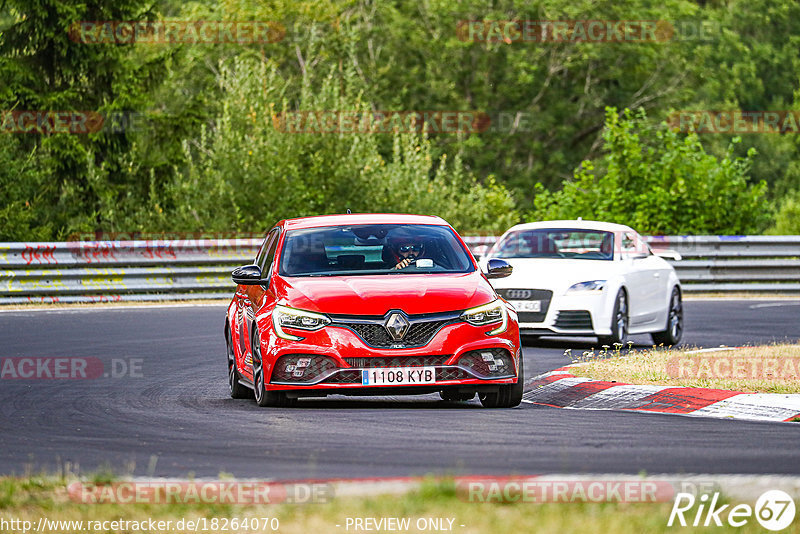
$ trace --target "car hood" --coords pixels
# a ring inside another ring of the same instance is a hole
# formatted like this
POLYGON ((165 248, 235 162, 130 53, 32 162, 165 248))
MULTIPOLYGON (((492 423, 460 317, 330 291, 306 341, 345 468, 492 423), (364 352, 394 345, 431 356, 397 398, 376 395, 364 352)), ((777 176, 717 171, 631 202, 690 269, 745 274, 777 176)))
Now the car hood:
POLYGON ((479 271, 471 273, 413 275, 415 274, 336 277, 295 277, 282 279, 282 287, 275 289, 278 302, 292 307, 329 314, 366 315, 383 315, 391 309, 400 309, 409 314, 434 313, 461 310, 487 303, 495 298, 494 290, 479 271))
POLYGON ((575 283, 592 280, 610 279, 620 274, 620 262, 604 260, 591 260, 532 258, 504 258, 513 268, 512 274, 505 278, 493 280, 494 288, 529 288, 558 290, 565 289, 575 283))

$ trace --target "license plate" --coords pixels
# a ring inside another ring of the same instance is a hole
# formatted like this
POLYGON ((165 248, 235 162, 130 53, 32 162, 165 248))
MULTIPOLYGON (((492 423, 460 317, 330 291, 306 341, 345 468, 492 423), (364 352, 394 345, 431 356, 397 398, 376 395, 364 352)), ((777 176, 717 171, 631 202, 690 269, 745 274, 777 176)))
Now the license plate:
POLYGON ((430 384, 436 383, 436 376, 435 367, 396 367, 394 368, 375 368, 362 370, 362 385, 407 385, 430 384))
POLYGON ((518 311, 533 312, 541 312, 541 301, 537 300, 529 300, 527 301, 509 301, 514 308, 518 311))

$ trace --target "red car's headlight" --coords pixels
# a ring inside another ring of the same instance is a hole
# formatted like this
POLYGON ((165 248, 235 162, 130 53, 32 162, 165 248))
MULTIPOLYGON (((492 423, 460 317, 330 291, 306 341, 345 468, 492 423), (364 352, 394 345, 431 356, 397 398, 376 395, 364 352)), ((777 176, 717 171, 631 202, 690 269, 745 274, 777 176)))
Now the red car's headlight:
POLYGON ((466 310, 461 314, 461 318, 472 325, 479 326, 501 323, 494 329, 486 332, 487 335, 495 335, 503 332, 507 329, 508 319, 508 314, 505 304, 498 299, 493 302, 466 310))
POLYGON ((295 309, 279 305, 275 307, 272 316, 273 327, 277 335, 284 339, 297 341, 303 339, 285 332, 282 328, 290 328, 311 331, 315 331, 324 327, 332 321, 327 316, 318 313, 295 309))

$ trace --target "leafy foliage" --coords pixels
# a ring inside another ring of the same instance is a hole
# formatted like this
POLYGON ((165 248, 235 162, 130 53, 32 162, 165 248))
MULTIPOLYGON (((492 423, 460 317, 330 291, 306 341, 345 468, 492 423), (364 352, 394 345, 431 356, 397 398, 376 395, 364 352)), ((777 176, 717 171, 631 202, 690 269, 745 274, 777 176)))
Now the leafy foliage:
POLYGON ((795 193, 794 195, 788 196, 783 200, 778 209, 775 219, 775 224, 765 233, 773 235, 800 235, 800 193, 795 193))
POLYGON ((259 2, 248 0, 135 0, 64 2, 57 0, 0 0, 0 110, 69 110, 137 113, 145 118, 143 129, 80 135, 0 134, 0 239, 62 239, 76 231, 260 230, 277 218, 345 210, 438 212, 463 231, 493 232, 526 217, 573 216, 609 218, 655 233, 736 233, 761 231, 772 222, 765 198, 782 207, 774 224, 791 229, 793 197, 800 188, 800 143, 795 135, 688 135, 669 132, 661 123, 673 110, 800 110, 800 3, 763 0, 629 2, 540 0, 390 2, 385 0, 319 0, 259 2), (284 111, 334 108, 379 110, 457 110, 489 112, 494 117, 490 130, 465 136, 286 134, 273 129, 272 115, 284 111), (69 26, 76 21, 160 20, 278 21, 287 28, 283 41, 269 44, 166 44, 158 45, 82 44, 69 39, 69 26), (457 31, 461 20, 666 20, 683 29, 666 42, 471 42, 457 31), (642 110, 610 120, 605 108, 642 110))
MULTIPOLYGON (((460 157, 432 159, 430 141, 420 134, 397 132, 392 134, 314 133, 293 133, 282 130, 281 119, 293 111, 284 95, 291 92, 291 83, 281 78, 278 70, 254 59, 240 59, 221 67, 220 81, 226 94, 214 129, 204 131, 198 143, 185 143, 188 165, 177 174, 171 189, 173 206, 169 213, 178 216, 177 226, 185 228, 218 226, 212 229, 251 228, 265 229, 280 218, 328 213, 343 213, 348 208, 355 212, 410 212, 440 215, 463 230, 472 232, 480 230, 500 231, 517 220, 512 199, 505 189, 491 181, 484 187, 465 175, 460 157), (386 157, 380 153, 380 135, 390 136, 392 150, 386 157)), ((331 70, 316 83, 316 73, 308 71, 299 94, 298 106, 302 113, 314 110, 354 110, 369 112, 369 106, 361 98, 357 80, 349 70, 341 76, 331 70)), ((176 224, 175 217, 165 223, 176 224)))
POLYGON ((621 115, 614 108, 608 108, 606 118, 604 154, 596 166, 589 161, 577 169, 573 179, 565 181, 560 191, 552 193, 539 186, 532 216, 539 219, 571 219, 579 217, 628 224, 644 233, 656 235, 670 235, 691 233, 708 234, 741 234, 761 231, 768 220, 769 212, 764 197, 767 184, 748 185, 747 174, 754 154, 752 150, 745 158, 733 157, 733 144, 721 160, 706 153, 695 134, 681 136, 664 125, 648 129, 645 112, 633 113, 626 109, 621 115))

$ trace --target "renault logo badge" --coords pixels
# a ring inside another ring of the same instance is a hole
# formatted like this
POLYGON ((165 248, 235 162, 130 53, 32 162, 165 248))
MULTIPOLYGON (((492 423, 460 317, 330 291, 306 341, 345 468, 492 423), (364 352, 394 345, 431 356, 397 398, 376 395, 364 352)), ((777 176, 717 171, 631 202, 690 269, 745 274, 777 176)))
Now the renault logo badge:
POLYGON ((384 324, 385 328, 394 341, 402 340, 408 330, 410 323, 403 314, 395 312, 388 316, 384 324))

